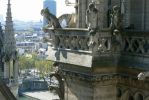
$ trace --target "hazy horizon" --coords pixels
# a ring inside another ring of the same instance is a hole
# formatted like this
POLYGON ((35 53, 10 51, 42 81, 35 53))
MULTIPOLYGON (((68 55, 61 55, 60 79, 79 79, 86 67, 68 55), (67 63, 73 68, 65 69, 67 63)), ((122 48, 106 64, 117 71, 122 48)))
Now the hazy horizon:
MULTIPOLYGON (((11 8, 12 16, 13 20, 26 21, 38 21, 42 20, 42 15, 41 17, 40 12, 43 7, 43 1, 45 0, 10 0, 11 4, 11 8)), ((66 6, 64 1, 66 0, 59 0, 61 1, 55 0, 57 4, 57 16, 59 16, 64 13, 70 13, 74 12, 74 8, 69 6, 66 6)), ((3 19, 5 20, 7 10, 7 6, 8 0, 0 0, 0 15, 3 15, 3 19)), ((69 0, 72 1, 74 0, 69 0)))

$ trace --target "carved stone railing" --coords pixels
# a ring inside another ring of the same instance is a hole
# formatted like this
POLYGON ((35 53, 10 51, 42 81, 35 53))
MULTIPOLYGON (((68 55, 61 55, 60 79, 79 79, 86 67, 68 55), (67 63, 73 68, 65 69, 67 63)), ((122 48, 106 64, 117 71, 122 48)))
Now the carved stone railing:
POLYGON ((149 34, 148 34, 149 32, 145 32, 131 31, 125 31, 123 32, 122 33, 122 41, 121 56, 120 60, 119 60, 121 65, 124 66, 129 66, 133 68, 138 68, 144 70, 149 70, 149 68, 147 67, 149 64, 149 34))
POLYGON ((49 29, 49 31, 53 48, 56 49, 64 50, 79 51, 89 51, 94 52, 92 51, 101 52, 105 52, 110 50, 111 46, 111 34, 107 31, 97 32, 94 36, 90 35, 89 30, 87 29, 66 28, 64 29, 49 29))
POLYGON ((108 30, 105 30, 97 31, 95 35, 91 35, 88 29, 72 29, 68 28, 70 29, 48 29, 49 34, 50 33, 52 41, 51 43, 52 43, 53 50, 55 50, 55 52, 50 52, 52 53, 48 55, 50 55, 52 60, 71 64, 75 64, 81 66, 85 66, 90 67, 95 65, 102 64, 102 66, 107 66, 105 65, 109 64, 109 66, 118 66, 118 64, 129 66, 133 67, 134 66, 145 66, 149 65, 148 61, 149 53, 149 36, 147 32, 124 31, 122 31, 115 35, 113 34, 108 30), (73 60, 76 59, 78 60, 73 60))
POLYGON ((147 32, 141 32, 129 31, 121 32, 119 36, 115 36, 110 33, 110 31, 106 30, 104 30, 97 32, 94 36, 90 35, 89 30, 87 29, 77 29, 73 28, 75 29, 49 29, 49 33, 51 34, 52 44, 53 48, 56 49, 62 50, 81 51, 91 51, 91 53, 93 53, 97 52, 101 54, 102 53, 120 52, 129 54, 138 55, 145 55, 145 56, 149 55, 149 36, 147 32))
POLYGON ((89 41, 92 43, 91 48, 93 52, 93 53, 98 54, 96 53, 100 54, 105 53, 110 53, 112 50, 112 36, 109 30, 101 30, 103 31, 98 31, 95 35, 94 37, 93 35, 93 39, 91 36, 92 40, 93 41, 89 41))
POLYGON ((7 84, 11 87, 12 86, 18 85, 18 79, 9 79, 9 84, 7 84))
POLYGON ((78 50, 89 51, 89 45, 88 47, 89 39, 89 34, 88 30, 84 29, 80 30, 81 29, 55 29, 57 30, 50 29, 51 32, 49 32, 51 36, 52 40, 52 45, 54 48, 54 49, 69 50, 78 50))
POLYGON ((148 56, 149 56, 149 33, 143 32, 125 32, 123 35, 123 41, 122 39, 123 43, 123 48, 122 48, 124 53, 130 54, 133 55, 148 56))
MULTIPOLYGON (((67 63, 76 65, 90 67, 92 66, 92 62, 95 56, 98 57, 106 55, 107 58, 113 51, 112 42, 112 37, 111 32, 107 29, 95 32, 97 33, 95 34, 90 34, 90 32, 88 29, 74 28, 55 29, 48 28, 47 31, 49 33, 50 37, 51 45, 48 53, 49 57, 48 59, 59 62, 67 63)), ((120 48, 119 45, 118 47, 120 48)))
POLYGON ((5 84, 9 84, 9 78, 4 78, 2 79, 5 84))
POLYGON ((7 78, 4 78, 3 80, 5 84, 6 84, 10 87, 13 86, 18 85, 18 79, 13 79, 9 78, 11 79, 7 78))

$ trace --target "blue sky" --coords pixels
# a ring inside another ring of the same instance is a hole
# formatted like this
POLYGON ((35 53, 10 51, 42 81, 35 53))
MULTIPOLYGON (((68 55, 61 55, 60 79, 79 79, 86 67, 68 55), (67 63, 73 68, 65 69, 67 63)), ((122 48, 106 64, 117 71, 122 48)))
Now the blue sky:
MULTIPOLYGON (((38 20, 42 19, 42 15, 41 17, 40 12, 43 7, 43 0, 11 0, 12 16, 14 21, 14 19, 15 19, 27 21, 33 20, 34 21, 40 21, 38 20)), ((57 14, 58 12, 57 16, 59 16, 64 13, 70 13, 74 12, 74 7, 70 6, 72 7, 65 6, 65 5, 64 1, 66 0, 56 0, 57 4, 57 14)), ((0 0, 0 14, 4 16, 5 18, 7 5, 7 0, 0 0)), ((75 0, 71 0, 69 1, 73 1, 75 0)))

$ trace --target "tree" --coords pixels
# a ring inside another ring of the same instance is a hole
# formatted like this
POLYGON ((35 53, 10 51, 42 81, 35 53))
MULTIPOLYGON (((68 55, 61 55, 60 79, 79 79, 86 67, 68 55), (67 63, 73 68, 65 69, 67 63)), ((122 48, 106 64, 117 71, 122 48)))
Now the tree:
POLYGON ((32 56, 28 57, 30 56, 23 55, 21 56, 19 56, 18 64, 19 68, 19 71, 24 70, 35 68, 35 61, 36 60, 32 59, 32 56))
POLYGON ((53 70, 52 66, 52 62, 47 60, 38 60, 40 61, 36 61, 35 64, 36 67, 40 72, 39 71, 40 77, 44 78, 46 76, 53 70))
POLYGON ((36 53, 34 53, 30 55, 23 55, 19 57, 19 71, 24 70, 33 69, 37 69, 39 72, 40 77, 44 78, 46 76, 54 69, 52 68, 53 62, 47 60, 41 59, 39 59, 36 53))

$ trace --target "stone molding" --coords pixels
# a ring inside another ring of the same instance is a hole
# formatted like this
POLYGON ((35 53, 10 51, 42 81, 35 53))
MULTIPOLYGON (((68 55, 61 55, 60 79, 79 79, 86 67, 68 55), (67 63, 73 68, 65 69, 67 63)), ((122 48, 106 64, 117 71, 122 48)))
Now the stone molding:
POLYGON ((141 81, 137 79, 137 77, 127 75, 118 73, 102 74, 96 74, 96 75, 84 73, 75 72, 62 69, 59 69, 59 74, 64 77, 65 77, 64 80, 66 77, 70 77, 71 79, 80 80, 91 82, 94 84, 98 83, 98 85, 115 85, 113 84, 117 85, 121 85, 130 86, 135 88, 149 90, 149 86, 148 81, 141 81))

